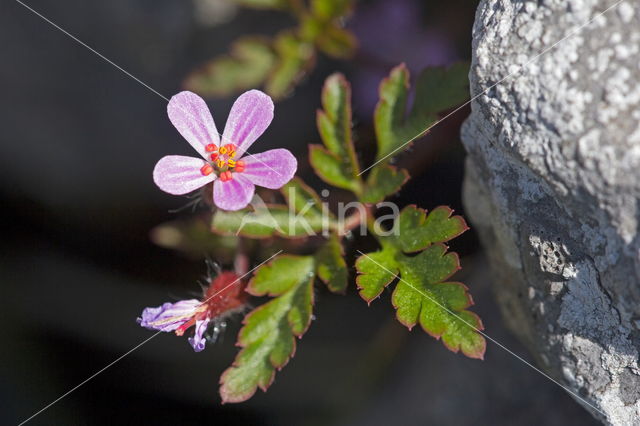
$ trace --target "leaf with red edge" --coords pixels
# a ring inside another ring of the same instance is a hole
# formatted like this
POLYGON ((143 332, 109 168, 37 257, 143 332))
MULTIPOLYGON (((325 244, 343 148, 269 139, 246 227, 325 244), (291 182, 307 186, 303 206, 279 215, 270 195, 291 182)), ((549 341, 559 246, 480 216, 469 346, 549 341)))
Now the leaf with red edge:
POLYGON ((258 388, 264 391, 273 383, 276 370, 283 368, 294 354, 296 346, 295 337, 300 338, 306 331, 310 324, 312 312, 313 300, 314 258, 309 256, 281 256, 260 268, 248 285, 248 291, 255 295, 276 295, 273 299, 250 312, 243 321, 244 326, 240 331, 237 344, 242 347, 231 367, 224 372, 221 378, 220 394, 224 402, 241 402, 251 398, 258 388))
POLYGON ((374 168, 368 177, 359 200, 364 203, 377 203, 382 201, 389 196, 397 193, 400 189, 409 179, 409 175, 407 171, 403 169, 399 170, 392 166, 385 164, 374 168))
POLYGON ((324 181, 336 187, 346 189, 358 193, 361 191, 359 181, 353 178, 352 171, 346 166, 341 158, 320 145, 312 144, 309 147, 309 160, 316 174, 324 181))
POLYGON ((333 233, 316 254, 316 260, 317 268, 316 272, 319 279, 326 284, 330 291, 336 293, 345 293, 348 283, 348 272, 346 263, 344 257, 344 251, 340 239, 333 233))
POLYGON ((374 114, 374 122, 378 145, 376 160, 388 160, 410 146, 410 142, 424 135, 428 130, 438 119, 438 113, 456 106, 464 102, 469 97, 468 86, 468 63, 457 63, 448 68, 438 67, 424 69, 418 77, 415 87, 415 101, 412 110, 407 113, 407 103, 410 86, 410 74, 404 63, 393 68, 388 77, 381 82, 379 89, 380 98, 374 114))
POLYGON ((398 251, 392 246, 385 246, 382 250, 375 252, 364 254, 357 259, 355 264, 358 274, 356 281, 360 296, 369 303, 378 297, 382 292, 394 279, 398 272, 395 256, 398 251))
POLYGON ((361 297, 369 303, 380 295, 384 289, 395 279, 399 279, 392 296, 392 302, 397 311, 397 319, 410 329, 418 322, 426 332, 436 338, 441 338, 446 347, 455 352, 459 351, 472 358, 483 358, 486 343, 481 333, 483 326, 479 317, 466 309, 474 303, 464 284, 446 281, 460 268, 459 259, 456 253, 448 252, 443 242, 451 240, 469 228, 460 216, 452 216, 452 210, 447 207, 438 207, 427 215, 425 211, 410 205, 401 212, 394 226, 395 235, 379 238, 382 246, 380 251, 362 255, 356 262, 358 274, 356 279, 361 297), (415 255, 408 255, 412 252, 419 252, 415 255))
POLYGON ((398 320, 410 329, 418 322, 427 333, 436 338, 441 338, 446 347, 455 352, 462 351, 467 357, 483 359, 486 343, 479 331, 483 330, 482 322, 476 314, 466 310, 473 302, 464 285, 456 282, 443 282, 460 268, 456 253, 446 253, 446 246, 435 243, 415 257, 401 255, 398 261, 401 277, 392 295, 392 300, 398 320))
POLYGON ((453 212, 451 208, 444 206, 437 207, 427 214, 426 210, 419 208, 414 205, 409 205, 402 210, 396 223, 396 243, 406 252, 414 252, 422 250, 434 243, 441 242, 446 242, 460 235, 469 229, 464 219, 460 215, 452 216, 453 212))

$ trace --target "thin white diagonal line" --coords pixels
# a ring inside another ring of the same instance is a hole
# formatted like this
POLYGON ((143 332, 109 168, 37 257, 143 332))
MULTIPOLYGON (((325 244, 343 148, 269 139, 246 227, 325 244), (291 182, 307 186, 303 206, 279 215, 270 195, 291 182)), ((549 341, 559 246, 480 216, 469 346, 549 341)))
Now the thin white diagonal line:
MULTIPOLYGON (((109 368, 139 348, 157 336, 162 333, 162 331, 158 331, 104 367, 50 403, 26 419, 21 422, 18 426, 21 426, 28 422, 79 388, 109 368)), ((284 251, 280 250, 250 270, 217 292, 213 295, 202 302, 205 303, 243 279, 245 277, 284 251)))
POLYGON ((143 345, 161 333, 163 332, 158 330, 158 332, 149 337, 113 361, 77 385, 50 403, 28 418, 22 421, 18 426, 21 426, 28 422, 35 417, 52 406, 77 389, 88 382, 107 369, 112 366, 143 345))
MULTIPOLYGON (((164 95, 117 64, 78 38, 42 14, 20 0, 14 0, 19 4, 36 15, 49 24, 79 44, 98 56, 105 61, 119 70, 126 75, 140 84, 166 101, 169 102, 169 98, 164 95)), ((247 151, 243 154, 253 158, 280 176, 282 174, 247 151)), ((183 109, 181 110, 195 120, 195 117, 187 110, 183 109)), ((222 135, 218 132, 218 134, 222 139, 222 135)))
POLYGON ((584 28, 589 25, 597 19, 616 7, 625 0, 619 0, 585 23, 575 28, 562 38, 550 46, 544 49, 531 59, 526 62, 522 65, 518 65, 518 69, 512 72, 473 97, 418 134, 414 136, 398 147, 362 171, 357 175, 359 176, 374 167, 394 154, 416 139, 425 134, 434 127, 468 105, 475 100, 506 80, 518 74, 529 65, 554 48, 564 41, 574 36, 584 28))
POLYGON ((421 290, 402 278, 400 275, 394 273, 368 255, 357 249, 357 252, 366 257, 371 261, 420 294, 431 301, 444 310, 455 317, 466 325, 474 330, 490 341, 534 370, 543 376, 583 402, 590 407, 607 417, 605 413, 565 386, 512 351, 495 339, 473 325, 441 303, 421 290))
POLYGON ((119 70, 123 73, 168 102, 169 99, 147 84, 124 69, 102 54, 55 23, 31 7, 20 0, 14 0, 18 3, 30 11, 55 28, 63 33, 76 42, 89 50, 119 70))

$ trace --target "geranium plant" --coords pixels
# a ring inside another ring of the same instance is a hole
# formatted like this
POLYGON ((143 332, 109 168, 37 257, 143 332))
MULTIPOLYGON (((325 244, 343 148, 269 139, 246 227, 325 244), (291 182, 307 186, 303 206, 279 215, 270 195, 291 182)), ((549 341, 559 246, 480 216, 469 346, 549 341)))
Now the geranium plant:
POLYGON ((253 155, 247 150, 272 122, 274 108, 269 96, 254 89, 241 95, 232 108, 221 139, 204 100, 187 91, 174 96, 168 106, 170 120, 202 158, 171 156, 160 159, 153 174, 157 186, 171 194, 184 194, 200 188, 211 227, 185 226, 177 230, 183 237, 203 244, 208 239, 216 239, 221 264, 237 264, 234 272, 226 271, 213 278, 202 299, 191 299, 145 309, 138 321, 143 327, 182 334, 194 328, 190 342, 196 351, 203 350, 207 327, 234 312, 243 312, 251 295, 271 298, 246 314, 236 343, 241 348, 233 364, 222 374, 220 392, 223 402, 240 402, 249 399, 258 389, 267 390, 277 373, 294 355, 297 342, 310 327, 314 305, 314 284, 323 283, 332 293, 341 294, 354 284, 363 300, 370 304, 392 285, 391 299, 398 321, 410 329, 417 324, 428 334, 442 341, 448 349, 481 360, 485 350, 481 319, 468 309, 473 303, 466 286, 449 278, 461 268, 457 254, 448 250, 446 243, 468 230, 465 220, 443 205, 428 211, 413 205, 396 210, 392 223, 381 221, 379 209, 387 206, 382 201, 398 192, 410 177, 408 172, 391 164, 392 158, 402 152, 437 120, 438 114, 465 101, 467 65, 427 69, 418 76, 412 109, 408 112, 409 72, 401 63, 380 83, 380 97, 374 115, 377 150, 374 161, 364 168, 353 141, 350 85, 341 73, 326 78, 317 115, 317 127, 323 144, 310 145, 308 160, 319 178, 330 185, 350 192, 355 213, 327 205, 317 193, 299 177, 294 177, 298 161, 284 148, 253 155), (253 192, 255 185, 280 190, 281 203, 264 202, 253 192), (343 238, 359 231, 377 242, 378 249, 365 253, 357 246, 359 240, 343 238), (255 268, 247 272, 247 257, 255 268))

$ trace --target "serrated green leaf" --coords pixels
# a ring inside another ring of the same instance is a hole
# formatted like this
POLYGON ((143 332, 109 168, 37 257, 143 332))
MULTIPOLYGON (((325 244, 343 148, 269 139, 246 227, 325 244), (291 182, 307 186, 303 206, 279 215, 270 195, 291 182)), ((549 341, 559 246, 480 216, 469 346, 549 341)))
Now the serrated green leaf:
POLYGON ((404 121, 409 84, 409 72, 404 64, 394 67, 389 76, 382 81, 379 88, 379 100, 374 113, 374 124, 378 146, 378 150, 376 160, 384 158, 404 142, 400 140, 397 134, 397 130, 402 127, 404 121))
POLYGON ((446 242, 460 235, 468 229, 466 222, 460 215, 452 216, 453 210, 445 206, 440 206, 434 209, 427 215, 426 211, 415 206, 411 205, 404 208, 401 212, 396 222, 397 231, 395 233, 395 242, 406 252, 413 252, 421 250, 436 242, 446 242))
POLYGON ((283 186, 280 190, 290 206, 298 213, 302 212, 306 214, 322 214, 322 208, 321 201, 317 193, 310 187, 303 182, 301 178, 295 177, 283 186))
POLYGON ((359 182, 353 178, 351 171, 347 169, 339 157, 328 151, 323 147, 319 145, 309 145, 309 160, 317 175, 324 181, 334 186, 345 189, 358 193, 361 191, 359 182))
POLYGON ((313 15, 319 19, 327 21, 347 15, 350 13, 352 6, 352 0, 311 0, 311 11, 313 15))
POLYGON ((410 329, 418 322, 426 332, 437 338, 441 337, 445 346, 454 352, 461 350, 466 355, 473 358, 483 358, 486 341, 478 331, 484 328, 478 316, 465 309, 473 303, 462 283, 442 282, 459 269, 459 262, 455 253, 446 253, 446 247, 441 244, 434 244, 415 257, 400 255, 397 259, 401 277, 392 295, 392 300, 398 320, 410 329))
POLYGON ((276 57, 267 40, 258 38, 241 38, 232 45, 230 54, 219 57, 211 61, 188 76, 185 82, 187 88, 205 96, 225 96, 243 90, 262 85, 275 64, 276 57))
POLYGON ((369 303, 378 297, 382 292, 394 279, 398 273, 397 265, 395 260, 395 256, 397 252, 392 246, 384 246, 382 250, 375 252, 364 254, 357 259, 355 264, 358 274, 356 281, 360 296, 369 303))
POLYGON ((259 9, 287 9, 289 6, 289 2, 286 0, 233 0, 241 6, 259 9))
POLYGON ((344 257, 344 253, 342 245, 338 237, 333 233, 316 254, 316 271, 317 275, 327 286, 331 292, 338 293, 345 293, 348 283, 348 272, 346 263, 344 257))
POLYGON ((316 43, 319 49, 326 54, 331 57, 344 59, 352 56, 357 46, 357 41, 354 35, 348 30, 330 24, 316 39, 316 43))
POLYGON ((321 96, 322 108, 317 114, 317 124, 320 135, 327 149, 340 159, 348 175, 357 180, 359 167, 352 138, 351 128, 352 124, 351 97, 351 88, 344 75, 335 72, 325 80, 321 96))
POLYGON ((398 192, 405 182, 409 179, 409 175, 407 171, 403 169, 399 170, 392 166, 385 164, 373 168, 367 179, 364 189, 359 201, 366 203, 377 203, 383 201, 385 198, 398 192))
POLYGON ((446 207, 438 207, 425 217, 425 211, 410 205, 401 212, 396 222, 395 235, 379 238, 383 248, 379 251, 363 255, 355 262, 358 274, 356 279, 361 297, 370 304, 394 278, 400 277, 391 297, 398 320, 410 329, 418 322, 427 333, 437 338, 441 338, 446 347, 455 352, 461 351, 471 358, 482 358, 485 350, 485 340, 479 332, 483 327, 479 317, 466 309, 473 304, 464 284, 445 281, 460 268, 457 254, 448 251, 443 242, 451 239, 468 229, 463 219, 459 217, 451 217, 452 210, 446 207), (415 256, 404 253, 419 251, 415 256), (397 229, 402 230, 398 236, 397 229))
POLYGON ((412 257, 404 256, 398 258, 398 262, 403 278, 409 280, 421 279, 430 284, 443 281, 448 278, 460 268, 457 254, 451 252, 447 253, 446 245, 440 244, 434 244, 418 254, 412 257))
POLYGON ((406 113, 409 84, 409 72, 403 63, 393 69, 390 74, 380 85, 380 99, 377 105, 374 116, 376 134, 378 142, 378 152, 375 160, 381 160, 398 153, 410 146, 410 142, 426 133, 430 126, 436 122, 439 112, 458 105, 468 98, 468 64, 457 64, 449 68, 427 68, 420 74, 416 87, 415 104, 410 114, 406 113))
POLYGON ((224 262, 233 261, 233 253, 236 251, 238 243, 238 237, 234 236, 223 236, 210 233, 210 220, 197 216, 186 219, 167 222, 157 226, 151 231, 151 240, 160 247, 176 250, 187 253, 194 256, 200 256, 204 253, 211 254, 214 258, 219 259, 224 262))
POLYGON ((223 235, 239 235, 254 238, 266 238, 274 236, 279 236, 285 238, 297 238, 315 235, 327 226, 321 215, 297 215, 294 210, 290 210, 285 206, 277 205, 262 207, 252 211, 246 209, 238 211, 227 211, 219 210, 213 215, 212 230, 223 235))
POLYGON ((312 67, 315 57, 315 50, 312 44, 306 41, 301 40, 294 34, 290 32, 284 32, 277 36, 274 42, 274 47, 277 54, 277 62, 267 79, 265 86, 266 92, 276 99, 280 99, 287 95, 292 89, 295 84, 302 78, 307 70, 312 67))
POLYGON ((250 282, 247 289, 252 294, 258 296, 278 296, 298 285, 301 279, 312 274, 314 262, 313 257, 290 256, 284 255, 278 257, 271 262, 261 267, 250 282))
POLYGON ((418 122, 413 127, 422 125, 438 113, 458 105, 466 101, 469 97, 468 80, 469 64, 461 62, 453 64, 449 67, 432 67, 424 69, 419 75, 415 85, 416 97, 410 120, 414 120, 418 122))
POLYGON ((307 329, 311 320, 313 301, 313 280, 314 262, 312 257, 304 256, 283 256, 260 268, 248 287, 256 294, 274 293, 279 296, 253 310, 244 319, 244 326, 239 333, 238 344, 243 348, 237 356, 232 366, 224 372, 221 378, 220 393, 224 402, 241 402, 250 398, 258 387, 265 391, 272 382, 276 371, 282 368, 295 353, 295 337, 301 337, 307 329), (276 279, 279 274, 289 284, 285 287, 276 279))

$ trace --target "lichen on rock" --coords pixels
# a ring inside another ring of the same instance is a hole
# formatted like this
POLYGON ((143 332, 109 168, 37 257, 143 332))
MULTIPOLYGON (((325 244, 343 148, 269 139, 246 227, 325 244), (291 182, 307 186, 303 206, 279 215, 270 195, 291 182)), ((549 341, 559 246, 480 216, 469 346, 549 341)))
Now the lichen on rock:
POLYGON ((473 37, 473 59, 470 76, 472 96, 483 93, 472 102, 472 114, 463 127, 462 138, 468 153, 464 198, 471 221, 480 234, 495 275, 495 292, 507 324, 527 345, 539 363, 550 374, 606 414, 592 413, 608 424, 638 424, 640 417, 640 235, 638 229, 640 218, 640 3, 627 0, 597 16, 614 4, 614 0, 551 0, 537 1, 482 0, 478 8, 473 37), (555 48, 544 51, 561 39, 555 48))

